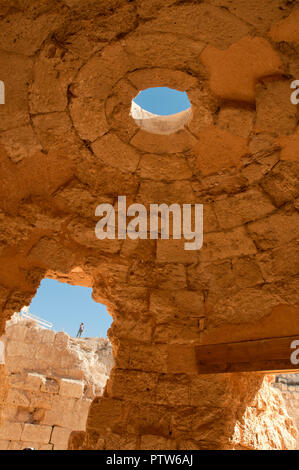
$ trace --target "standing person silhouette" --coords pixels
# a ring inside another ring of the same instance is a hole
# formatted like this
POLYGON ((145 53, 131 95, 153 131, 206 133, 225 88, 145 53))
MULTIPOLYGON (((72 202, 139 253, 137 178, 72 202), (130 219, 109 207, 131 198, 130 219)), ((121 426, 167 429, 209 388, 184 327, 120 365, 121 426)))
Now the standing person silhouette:
POLYGON ((84 330, 84 324, 82 321, 79 327, 79 329, 76 336, 77 338, 81 337, 82 333, 84 330))

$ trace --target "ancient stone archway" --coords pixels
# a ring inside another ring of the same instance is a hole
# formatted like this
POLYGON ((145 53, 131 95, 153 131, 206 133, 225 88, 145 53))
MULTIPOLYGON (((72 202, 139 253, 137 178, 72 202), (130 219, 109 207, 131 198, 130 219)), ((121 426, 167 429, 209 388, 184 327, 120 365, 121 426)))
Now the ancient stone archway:
POLYGON ((46 272, 66 282, 92 286, 94 299, 106 303, 114 320, 109 334, 115 349, 115 366, 103 397, 95 400, 90 410, 86 435, 74 435, 71 447, 121 449, 229 448, 240 445, 255 446, 239 437, 233 444, 234 430, 262 387, 263 376, 259 374, 199 375, 194 359, 194 348, 209 340, 213 344, 220 338, 238 342, 266 337, 293 336, 297 318, 295 235, 298 230, 297 172, 298 110, 290 100, 290 82, 299 76, 298 41, 296 26, 297 11, 283 0, 247 2, 205 1, 199 4, 156 0, 151 2, 112 0, 103 2, 68 0, 49 3, 37 0, 26 4, 13 0, 0 7, 1 23, 0 79, 5 83, 6 104, 0 106, 1 237, 0 260, 1 333, 10 314, 29 302, 46 272), (119 195, 126 195, 128 203, 204 203, 204 245, 200 251, 185 251, 181 240, 98 240, 95 236, 95 207, 102 202, 115 204, 119 195), (154 86, 167 86, 188 92, 194 116, 186 128, 172 135, 153 135, 139 129, 129 114, 132 99, 139 90, 154 86), (291 320, 281 335, 281 320, 284 316, 291 320))

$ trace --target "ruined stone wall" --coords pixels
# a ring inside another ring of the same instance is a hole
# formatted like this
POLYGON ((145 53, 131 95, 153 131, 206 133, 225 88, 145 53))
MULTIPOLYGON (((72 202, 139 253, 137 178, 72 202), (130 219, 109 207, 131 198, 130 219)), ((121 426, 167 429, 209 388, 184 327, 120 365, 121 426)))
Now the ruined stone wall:
MULTIPOLYGON (((102 393, 113 363, 111 346, 108 341, 100 338, 74 339, 63 333, 58 333, 38 327, 31 321, 13 319, 7 323, 6 334, 2 339, 5 345, 5 360, 7 375, 7 392, 3 412, 3 421, 0 427, 0 450, 18 450, 27 447, 33 447, 40 450, 56 450, 67 449, 71 431, 77 429, 71 436, 71 447, 75 441, 78 447, 82 446, 88 411, 93 399, 97 402, 102 393)), ((235 426, 231 441, 232 449, 291 449, 295 447, 296 430, 292 421, 288 415, 280 391, 273 391, 270 384, 273 378, 268 376, 263 382, 257 394, 252 400, 244 415, 240 416, 235 426)), ((149 435, 141 446, 149 448, 157 443, 157 439, 149 435)), ((223 392, 230 393, 233 401, 236 384, 231 375, 229 390, 224 388, 223 392)), ((245 373, 242 378, 242 392, 246 397, 248 382, 245 373)), ((210 393, 214 397, 215 379, 206 379, 211 388, 210 393)), ((98 449, 107 447, 105 441, 101 439, 95 444, 98 449)), ((221 394, 221 387, 227 384, 221 379, 216 383, 221 394)), ((162 449, 167 443, 160 438, 159 445, 162 449)), ((240 393, 240 383, 238 383, 238 393, 240 393)))
MULTIPOLYGON (((283 392, 282 393, 286 406, 287 412, 292 419, 296 427, 298 431, 299 429, 299 390, 294 391, 290 386, 286 391, 283 387, 279 389, 283 392)), ((296 449, 299 450, 299 437, 297 433, 296 449)))
MULTIPOLYGON (((283 397, 286 405, 287 411, 289 415, 293 420, 298 430, 299 430, 299 374, 281 374, 275 378, 276 380, 273 386, 281 391, 283 397)), ((299 432, 297 438, 296 449, 299 450, 299 432)))
POLYGON ((29 303, 45 275, 73 284, 93 287, 93 300, 106 304, 114 320, 108 335, 114 347, 115 365, 104 396, 93 401, 89 411, 85 436, 81 434, 69 446, 89 448, 231 449, 234 430, 264 386, 261 374, 199 375, 187 350, 210 336, 215 342, 224 328, 224 339, 246 341, 263 334, 263 325, 268 324, 267 335, 274 338, 282 334, 278 318, 294 318, 284 335, 291 335, 292 325, 298 324, 298 255, 295 240, 298 230, 298 107, 290 102, 290 82, 299 78, 298 2, 287 0, 205 0, 201 2, 169 0, 31 0, 0 0, 0 78, 6 84, 6 104, 0 106, 0 273, 1 335, 11 314, 29 303), (126 195, 128 203, 204 203, 204 243, 201 251, 185 251, 182 240, 98 240, 95 236, 95 207, 102 202, 115 204, 119 195, 126 195), (129 114, 132 100, 142 88, 164 86, 186 91, 192 104, 192 119, 186 128, 171 135, 152 135, 139 128, 129 114), (173 371, 173 364, 181 365, 181 373, 173 371))
MULTIPOLYGON (((184 416, 181 408, 176 414, 174 408, 168 405, 168 409, 177 420, 176 424, 182 436, 186 436, 186 440, 180 439, 177 448, 191 450, 196 448, 194 443, 187 438, 197 425, 196 431, 198 436, 208 436, 207 442, 202 442, 196 449, 213 449, 220 447, 224 449, 243 450, 292 450, 296 448, 296 438, 298 434, 290 409, 288 414, 284 400, 279 390, 275 389, 271 386, 273 376, 260 377, 241 374, 236 377, 230 374, 215 377, 211 376, 203 376, 197 381, 198 387, 197 392, 200 397, 199 408, 203 414, 200 420, 198 415, 193 415, 195 406, 184 406, 184 416), (221 443, 214 441, 219 426, 227 431, 221 443), (258 377, 260 386, 258 392, 253 394, 258 377), (231 422, 235 423, 233 427, 227 425, 231 422), (247 406, 241 405, 243 399, 247 406), (219 397, 224 394, 223 401, 219 397)), ((149 434, 144 434, 137 445, 135 441, 128 438, 120 443, 119 437, 111 431, 105 435, 105 439, 99 436, 95 430, 88 433, 75 431, 70 434, 69 449, 95 449, 99 450, 110 449, 135 449, 150 450, 154 449, 163 450, 174 449, 175 445, 172 440, 155 434, 155 418, 139 413, 138 422, 142 426, 151 420, 152 427, 147 429, 149 434)), ((108 414, 101 417, 98 415, 97 428, 107 427, 108 414)), ((160 413, 160 425, 166 426, 167 415, 160 413)), ((182 393, 182 380, 178 381, 178 387, 173 386, 173 390, 177 389, 178 393, 182 393)), ((100 403, 103 408, 103 400, 95 399, 91 411, 100 403)), ((134 426, 136 421, 128 421, 128 430, 134 426)), ((143 412, 149 413, 149 406, 142 406, 143 412)), ((112 424, 120 417, 116 413, 112 418, 112 424)), ((174 391, 168 402, 175 400, 174 391)), ((179 402, 185 398, 180 396, 175 398, 179 402)), ((161 392, 157 386, 157 394, 161 392)), ((106 400, 105 406, 109 405, 106 400)))
POLYGON ((37 327, 31 322, 23 320, 18 322, 10 321, 7 326, 4 339, 6 349, 7 395, 4 401, 3 418, 0 428, 0 450, 19 450, 29 446, 41 450, 58 450, 67 449, 68 439, 72 429, 85 430, 88 410, 93 398, 102 394, 113 362, 111 346, 107 340, 99 338, 87 339, 78 339, 70 338, 66 333, 58 333, 37 327))

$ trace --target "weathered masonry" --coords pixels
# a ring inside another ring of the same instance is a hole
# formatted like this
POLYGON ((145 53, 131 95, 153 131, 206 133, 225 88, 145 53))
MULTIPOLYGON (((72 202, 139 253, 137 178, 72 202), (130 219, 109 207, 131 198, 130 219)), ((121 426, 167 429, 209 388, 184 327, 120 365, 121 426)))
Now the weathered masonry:
MULTIPOLYGON (((298 258, 298 105, 291 103, 291 83, 299 78, 298 5, 284 0, 251 0, 205 0, 199 3, 173 0, 91 0, 17 1, 0 2, 0 78, 5 84, 5 105, 0 105, 0 275, 1 335, 10 316, 29 303, 45 275, 72 284, 93 287, 93 299, 107 305, 114 322, 108 334, 114 349, 114 366, 103 396, 95 398, 90 406, 85 432, 71 434, 70 448, 143 449, 208 449, 292 447, 272 441, 265 421, 262 444, 254 440, 255 425, 248 431, 246 418, 265 385, 264 372, 299 370, 289 359, 291 341, 299 339, 298 258), (95 208, 102 203, 114 204, 121 194, 131 204, 204 204, 204 243, 199 251, 184 251, 183 240, 98 240, 95 236, 95 208), (141 89, 164 86, 187 92, 193 115, 184 128, 168 135, 150 133, 139 127, 130 115, 131 101, 141 89)), ((0 365, 0 406, 5 404, 7 391, 5 365, 0 365)), ((273 391, 269 391, 264 409, 269 405, 273 391)))

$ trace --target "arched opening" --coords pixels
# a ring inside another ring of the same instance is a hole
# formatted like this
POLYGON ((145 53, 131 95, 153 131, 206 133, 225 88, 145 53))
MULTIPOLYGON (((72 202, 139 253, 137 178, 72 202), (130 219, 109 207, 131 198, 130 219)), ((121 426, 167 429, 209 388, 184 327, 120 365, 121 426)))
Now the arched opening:
POLYGON ((6 334, 1 338, 5 353, 5 366, 8 382, 8 393, 0 430, 0 450, 21 450, 28 447, 32 447, 37 450, 67 450, 69 435, 74 428, 84 432, 89 408, 94 398, 102 395, 113 365, 112 345, 107 337, 107 329, 111 326, 112 319, 105 306, 92 300, 92 288, 73 285, 53 279, 44 278, 29 306, 22 308, 20 312, 16 312, 6 324, 6 334), (84 329, 79 331, 83 321, 84 329))
POLYGON ((169 135, 183 129, 190 120, 192 116, 191 104, 188 97, 187 93, 166 87, 153 87, 141 91, 132 101, 130 113, 138 127, 154 134, 169 135))
POLYGON ((112 319, 108 313, 105 305, 95 302, 92 298, 92 289, 87 287, 70 285, 70 284, 60 282, 54 279, 45 278, 42 281, 29 307, 29 311, 40 316, 53 324, 53 330, 57 331, 63 331, 72 337, 76 336, 79 327, 82 321, 84 324, 84 329, 82 333, 82 337, 94 338, 96 337, 107 338, 107 331, 111 325, 112 319))

